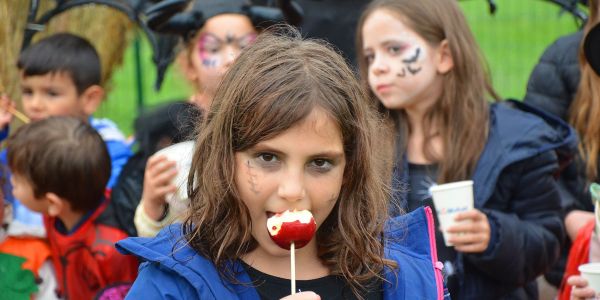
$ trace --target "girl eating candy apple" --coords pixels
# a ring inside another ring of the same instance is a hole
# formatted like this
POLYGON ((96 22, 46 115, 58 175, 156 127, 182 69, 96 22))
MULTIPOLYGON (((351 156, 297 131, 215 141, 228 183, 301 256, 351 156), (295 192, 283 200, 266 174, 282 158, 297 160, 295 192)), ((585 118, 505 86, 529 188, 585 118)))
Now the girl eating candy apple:
POLYGON ((393 219, 388 218, 387 208, 389 197, 375 150, 373 137, 378 123, 362 89, 342 57, 330 48, 314 41, 303 41, 297 32, 290 29, 280 34, 263 34, 239 56, 223 79, 196 143, 191 174, 188 182, 191 198, 190 214, 185 223, 173 225, 162 230, 155 239, 131 238, 120 242, 117 246, 122 252, 133 254, 144 260, 139 275, 129 294, 130 298, 209 299, 316 299, 444 299, 445 294, 436 254, 431 209, 420 209, 411 214, 393 219), (296 251, 297 294, 289 296, 290 256, 287 245, 300 240, 288 237, 283 243, 269 233, 286 235, 289 223, 297 221, 312 230, 312 221, 316 230, 305 245, 296 251))

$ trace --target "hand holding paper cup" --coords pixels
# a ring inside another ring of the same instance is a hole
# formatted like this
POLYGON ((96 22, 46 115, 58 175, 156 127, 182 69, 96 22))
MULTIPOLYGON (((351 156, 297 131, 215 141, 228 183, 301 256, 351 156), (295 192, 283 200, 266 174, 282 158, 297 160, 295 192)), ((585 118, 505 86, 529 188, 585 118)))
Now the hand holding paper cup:
POLYGON ((581 276, 587 280, 588 282, 588 286, 592 288, 595 292, 600 292, 600 263, 587 263, 589 264, 584 264, 579 266, 578 269, 581 272, 581 276))
POLYGON ((173 185, 177 186, 177 192, 166 195, 166 201, 174 211, 178 215, 186 210, 188 204, 187 187, 187 181, 191 166, 193 153, 194 144, 193 140, 175 144, 160 150, 154 155, 161 155, 172 161, 176 161, 177 174, 173 180, 173 185))
POLYGON ((453 183, 442 184, 430 187, 430 191, 443 234, 444 240, 446 246, 454 246, 448 242, 449 235, 446 231, 446 229, 455 223, 454 219, 457 213, 458 213, 470 210, 474 208, 473 186, 473 181, 469 180, 470 181, 451 182, 453 183))

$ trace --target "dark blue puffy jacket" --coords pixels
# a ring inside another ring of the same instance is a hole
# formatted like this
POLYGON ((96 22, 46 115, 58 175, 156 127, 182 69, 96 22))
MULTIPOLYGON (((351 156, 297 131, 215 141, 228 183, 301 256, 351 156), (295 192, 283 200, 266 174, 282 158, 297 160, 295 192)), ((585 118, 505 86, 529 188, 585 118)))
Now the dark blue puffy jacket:
MULTIPOLYGON (((459 254, 455 263, 459 280, 459 291, 451 296, 455 299, 537 299, 536 278, 548 270, 558 257, 560 248, 565 238, 561 214, 560 199, 555 178, 558 170, 558 157, 570 157, 576 149, 576 137, 572 128, 559 119, 518 102, 509 102, 491 104, 488 139, 472 177, 474 184, 475 207, 485 213, 490 223, 492 237, 488 249, 480 254, 459 254)), ((407 181, 406 167, 394 169, 394 185, 407 181)), ((397 186, 395 198, 405 207, 406 192, 397 186)))

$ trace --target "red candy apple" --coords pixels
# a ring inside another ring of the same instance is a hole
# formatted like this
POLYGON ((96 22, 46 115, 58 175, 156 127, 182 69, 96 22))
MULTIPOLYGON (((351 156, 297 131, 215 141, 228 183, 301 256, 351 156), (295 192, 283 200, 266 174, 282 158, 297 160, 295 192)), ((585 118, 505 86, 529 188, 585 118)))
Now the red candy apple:
POLYGON ((295 248, 298 249, 303 247, 310 242, 316 230, 316 223, 310 211, 306 210, 300 211, 284 211, 286 212, 276 214, 268 218, 267 223, 267 228, 272 240, 279 246, 289 251, 292 241, 295 245, 295 248))

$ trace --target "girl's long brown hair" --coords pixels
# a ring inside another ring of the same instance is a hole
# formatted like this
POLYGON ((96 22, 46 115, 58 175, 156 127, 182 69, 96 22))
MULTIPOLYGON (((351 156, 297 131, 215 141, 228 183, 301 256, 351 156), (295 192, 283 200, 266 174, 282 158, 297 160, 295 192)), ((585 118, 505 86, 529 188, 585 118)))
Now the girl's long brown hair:
MULTIPOLYGON (((433 47, 439 46, 445 39, 448 43, 454 66, 448 73, 444 74, 441 98, 432 106, 423 119, 424 130, 429 135, 425 137, 423 148, 428 159, 439 163, 438 183, 442 183, 467 179, 471 177, 480 155, 486 143, 489 113, 486 95, 498 101, 499 97, 492 88, 487 66, 463 15, 455 0, 377 0, 372 2, 361 16, 357 32, 357 54, 363 84, 368 88, 368 65, 363 50, 362 28, 366 19, 375 11, 384 10, 395 15, 433 47), (443 157, 438 153, 433 153, 430 140, 438 134, 443 138, 443 157)), ((400 155, 404 153, 410 130, 407 118, 403 111, 389 111, 379 104, 380 110, 387 115, 390 122, 394 122, 393 128, 398 134, 400 155)), ((371 98, 377 101, 375 95, 370 91, 371 98)), ((395 133, 389 133, 388 138, 395 136, 395 133)))
POLYGON ((389 195, 376 163, 372 134, 375 130, 375 114, 353 73, 340 55, 322 43, 301 39, 297 31, 287 28, 277 34, 269 33, 260 35, 254 44, 244 50, 225 76, 216 93, 212 106, 198 137, 188 184, 191 201, 191 214, 183 225, 186 239, 195 250, 212 261, 226 278, 233 279, 232 270, 228 269, 229 262, 237 259, 255 248, 257 244, 251 234, 251 219, 247 208, 240 198, 234 179, 234 153, 248 149, 260 142, 275 137, 303 120, 315 108, 323 109, 340 127, 347 162, 344 172, 344 178, 337 204, 317 233, 319 256, 330 269, 332 274, 343 276, 357 293, 365 281, 380 275, 384 266, 395 267, 395 263, 383 259, 382 228, 388 216, 387 200, 389 195))
MULTIPOLYGON (((583 41, 582 39, 579 51, 579 58, 581 70, 581 77, 577 92, 573 103, 570 108, 569 121, 577 131, 580 137, 579 150, 585 166, 586 175, 591 182, 598 178, 598 157, 600 150, 600 122, 597 120, 600 115, 600 78, 589 65, 583 51, 583 41)), ((600 6, 597 0, 589 0, 589 16, 588 21, 584 29, 584 38, 592 27, 600 22, 600 17, 598 11, 600 6)))

